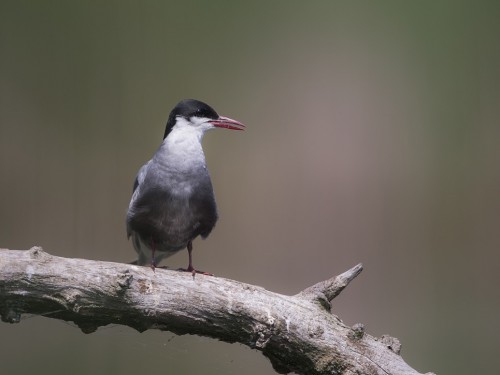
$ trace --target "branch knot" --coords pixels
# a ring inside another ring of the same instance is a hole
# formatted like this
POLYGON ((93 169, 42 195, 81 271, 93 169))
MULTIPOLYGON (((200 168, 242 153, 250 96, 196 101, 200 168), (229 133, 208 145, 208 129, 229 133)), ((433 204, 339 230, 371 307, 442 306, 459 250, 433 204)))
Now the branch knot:
POLYGON ((331 309, 331 301, 341 293, 350 282, 360 274, 363 269, 362 263, 360 263, 349 270, 328 280, 320 282, 304 290, 295 296, 297 297, 314 301, 319 303, 322 307, 328 311, 331 309))

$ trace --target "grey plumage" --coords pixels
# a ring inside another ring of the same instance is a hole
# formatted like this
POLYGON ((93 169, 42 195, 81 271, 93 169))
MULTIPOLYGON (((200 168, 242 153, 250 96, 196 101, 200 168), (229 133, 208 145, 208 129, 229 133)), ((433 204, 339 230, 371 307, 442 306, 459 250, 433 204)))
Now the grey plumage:
POLYGON ((172 110, 167 123, 164 140, 151 160, 141 167, 135 180, 133 192, 126 219, 128 237, 132 239, 133 244, 138 256, 137 264, 142 265, 150 264, 154 268, 159 261, 187 247, 189 254, 189 265, 187 270, 194 271, 191 257, 192 241, 199 236, 206 238, 215 226, 218 216, 214 194, 201 143, 205 131, 217 127, 240 130, 245 126, 241 123, 219 115, 209 106, 199 101, 190 99, 182 101, 172 110))

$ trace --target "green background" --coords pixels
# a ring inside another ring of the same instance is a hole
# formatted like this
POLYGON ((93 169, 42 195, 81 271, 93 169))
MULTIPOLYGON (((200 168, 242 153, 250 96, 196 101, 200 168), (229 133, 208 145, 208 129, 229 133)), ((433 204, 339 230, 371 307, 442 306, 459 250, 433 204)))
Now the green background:
MULTIPOLYGON (((403 358, 420 372, 451 374, 495 373, 499 369, 500 129, 500 5, 494 1, 203 1, 0 1, 0 247, 23 250, 38 244, 54 255, 126 262, 136 257, 126 238, 124 220, 135 173, 159 146, 169 111, 180 99, 192 97, 208 102, 220 113, 246 123, 247 132, 214 131, 205 137, 204 146, 218 201, 220 220, 210 238, 194 241, 194 265, 217 274, 290 295, 363 262, 365 270, 334 303, 334 311, 348 324, 364 323, 372 335, 390 334, 401 339, 403 358)), ((91 335, 84 335, 74 325, 29 315, 19 325, 0 324, 0 362, 4 374, 110 374, 125 373, 274 374, 269 362, 259 353, 237 344, 230 345, 203 338, 151 331, 141 334, 121 326, 106 327, 91 335)), ((188 264, 185 250, 163 263, 176 268, 188 264)))

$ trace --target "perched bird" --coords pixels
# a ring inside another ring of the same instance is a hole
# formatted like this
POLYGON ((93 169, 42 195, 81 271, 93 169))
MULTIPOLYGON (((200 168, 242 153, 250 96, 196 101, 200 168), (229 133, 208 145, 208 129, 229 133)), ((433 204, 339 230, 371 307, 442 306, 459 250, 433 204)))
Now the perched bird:
POLYGON ((212 128, 223 128, 243 131, 245 125, 227 117, 219 116, 213 108, 198 100, 188 99, 180 102, 174 107, 168 118, 162 143, 150 161, 141 167, 134 182, 133 191, 126 218, 127 236, 132 239, 133 245, 138 255, 138 260, 134 263, 140 265, 150 264, 153 270, 161 260, 187 247, 189 258, 189 263, 186 271, 196 273, 192 261, 192 241, 198 236, 205 238, 210 234, 218 218, 213 189, 201 143, 204 133, 212 128))

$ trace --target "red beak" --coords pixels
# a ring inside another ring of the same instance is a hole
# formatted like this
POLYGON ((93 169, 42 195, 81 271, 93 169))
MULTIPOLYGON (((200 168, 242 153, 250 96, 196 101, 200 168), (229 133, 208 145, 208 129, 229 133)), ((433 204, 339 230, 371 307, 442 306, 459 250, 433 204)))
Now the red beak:
POLYGON ((244 124, 240 122, 227 117, 221 116, 218 117, 220 118, 213 120, 208 121, 216 127, 224 128, 234 130, 244 130, 245 126, 244 124))

